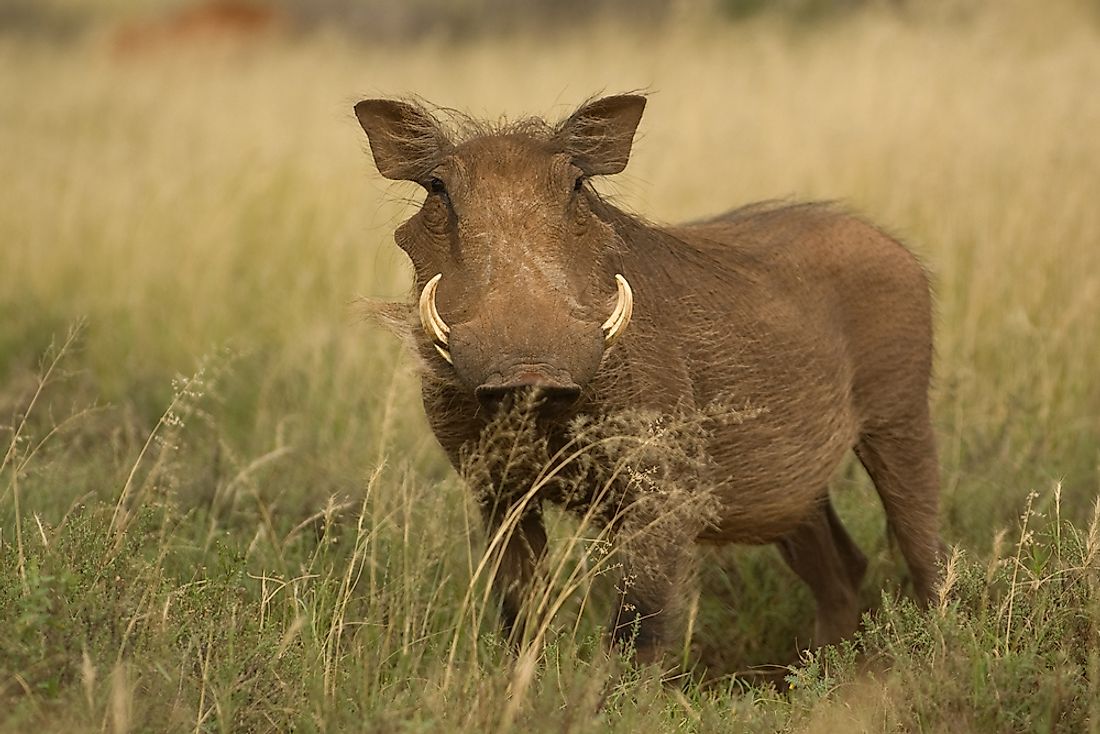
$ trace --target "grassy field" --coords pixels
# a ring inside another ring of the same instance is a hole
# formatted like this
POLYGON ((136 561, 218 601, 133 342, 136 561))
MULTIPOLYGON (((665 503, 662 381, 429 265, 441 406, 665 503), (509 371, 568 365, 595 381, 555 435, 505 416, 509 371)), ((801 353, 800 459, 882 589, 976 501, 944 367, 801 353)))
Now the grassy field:
POLYGON ((0 729, 7 731, 1033 731, 1100 732, 1100 205, 1100 22, 1092 3, 936 3, 937 11, 902 18, 873 10, 807 27, 764 16, 736 26, 685 20, 648 35, 603 24, 547 42, 523 36, 464 44, 356 46, 326 35, 239 48, 173 48, 119 60, 101 33, 63 47, 11 36, 0 38, 0 654, 0 729), (411 277, 390 232, 415 207, 415 189, 384 182, 374 171, 350 106, 363 95, 412 94, 483 115, 560 114, 595 92, 641 89, 653 92, 628 172, 601 185, 627 206, 658 221, 679 221, 769 197, 840 199, 907 240, 935 274, 938 317, 935 411, 941 444, 944 538, 956 548, 940 603, 922 612, 905 601, 903 565, 885 537, 883 513, 864 473, 849 465, 834 482, 840 512, 870 559, 864 628, 852 644, 806 656, 786 674, 789 690, 747 683, 738 671, 794 660, 813 623, 810 598, 770 548, 709 551, 677 682, 607 660, 599 636, 610 584, 595 560, 602 550, 564 516, 552 526, 558 573, 546 599, 561 606, 542 648, 514 657, 497 636, 482 563, 485 541, 463 490, 425 426, 412 366, 391 336, 361 320, 355 298, 405 296, 411 277))

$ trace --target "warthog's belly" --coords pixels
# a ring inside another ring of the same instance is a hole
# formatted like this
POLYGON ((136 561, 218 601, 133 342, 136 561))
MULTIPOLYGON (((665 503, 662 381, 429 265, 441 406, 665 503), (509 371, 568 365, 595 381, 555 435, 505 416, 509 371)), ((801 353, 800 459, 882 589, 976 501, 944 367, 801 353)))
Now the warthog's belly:
POLYGON ((856 422, 846 410, 826 415, 818 415, 813 422, 790 428, 782 419, 764 412, 715 437, 711 449, 715 472, 713 488, 720 500, 720 513, 716 524, 700 535, 700 540, 742 543, 770 543, 787 534, 807 517, 815 506, 827 493, 829 480, 855 442, 857 433, 856 422))
POLYGON ((737 418, 717 425, 707 446, 713 474, 710 485, 719 496, 721 509, 719 520, 701 539, 726 542, 763 543, 775 541, 803 521, 827 492, 827 483, 858 438, 860 421, 853 406, 850 365, 839 350, 822 349, 816 345, 789 350, 782 361, 754 354, 751 348, 742 352, 742 368, 729 370, 732 378, 723 390, 725 404, 741 408, 737 418))

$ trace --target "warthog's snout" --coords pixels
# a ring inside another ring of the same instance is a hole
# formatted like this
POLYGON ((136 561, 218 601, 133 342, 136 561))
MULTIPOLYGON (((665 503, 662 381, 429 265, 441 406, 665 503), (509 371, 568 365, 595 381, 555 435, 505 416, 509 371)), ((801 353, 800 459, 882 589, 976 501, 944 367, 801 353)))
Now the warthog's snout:
POLYGON ((574 404, 581 394, 581 387, 568 378, 551 379, 542 372, 532 369, 525 369, 519 371, 507 380, 490 381, 477 387, 474 392, 482 406, 489 411, 494 411, 507 403, 513 403, 528 397, 541 413, 551 414, 564 411, 574 404))

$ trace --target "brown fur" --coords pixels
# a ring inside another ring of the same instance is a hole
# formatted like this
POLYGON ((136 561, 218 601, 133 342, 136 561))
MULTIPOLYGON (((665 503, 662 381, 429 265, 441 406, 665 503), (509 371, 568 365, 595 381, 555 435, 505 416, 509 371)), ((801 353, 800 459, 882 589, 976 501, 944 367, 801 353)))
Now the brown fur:
POLYGON ((491 531, 527 490, 541 460, 578 436, 578 420, 636 413, 650 416, 648 425, 699 415, 701 451, 689 461, 635 455, 629 470, 601 480, 590 463, 574 468, 572 484, 547 482, 525 508, 504 552, 498 580, 508 623, 515 621, 546 541, 539 510, 541 500, 584 508, 601 498, 597 488, 614 484, 614 516, 627 579, 612 627, 615 641, 632 638, 641 659, 654 660, 675 630, 676 584, 690 574, 693 542, 776 543, 790 566, 810 587, 819 606, 815 641, 830 643, 855 630, 864 560, 829 503, 828 481, 849 450, 854 450, 875 483, 922 601, 930 600, 937 578, 937 461, 927 396, 932 357, 931 309, 928 282, 919 262, 895 239, 832 205, 769 202, 747 206, 709 220, 672 227, 656 227, 614 207, 586 184, 587 176, 616 173, 624 167, 645 99, 626 94, 592 102, 557 127, 538 121, 491 128, 463 124, 468 136, 459 140, 420 105, 368 99, 355 107, 382 175, 417 181, 430 191, 420 212, 398 229, 394 238, 413 260, 418 290, 441 272, 437 309, 451 328, 453 367, 439 357, 419 326, 414 331, 424 366, 424 403, 431 426, 453 463, 474 480, 491 531), (523 469, 498 465, 471 473, 469 459, 490 456, 494 415, 474 398, 478 386, 516 384, 517 375, 538 386, 578 385, 582 397, 564 411, 538 415, 531 431, 544 445, 523 469), (619 341, 605 350, 599 326, 614 304, 614 274, 623 273, 635 291, 634 317, 619 341), (713 500, 697 513, 677 513, 666 493, 644 491, 629 476, 656 477, 713 500))

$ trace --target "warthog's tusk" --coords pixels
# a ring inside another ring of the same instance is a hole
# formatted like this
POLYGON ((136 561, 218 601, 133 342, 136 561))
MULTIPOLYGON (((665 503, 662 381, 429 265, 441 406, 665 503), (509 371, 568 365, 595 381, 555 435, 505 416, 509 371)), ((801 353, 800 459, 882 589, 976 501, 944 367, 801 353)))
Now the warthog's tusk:
POLYGON ((617 302, 612 314, 602 325, 605 336, 605 343, 608 347, 622 334, 631 319, 633 308, 633 296, 631 287, 623 275, 616 273, 615 278, 618 287, 617 302))
POLYGON ((423 327, 432 340, 435 348, 447 362, 454 364, 448 347, 450 329, 440 315, 436 307, 435 298, 438 285, 443 273, 439 273, 428 281, 423 290, 419 300, 419 314, 423 327))

